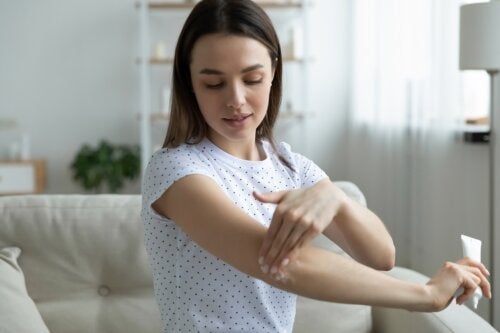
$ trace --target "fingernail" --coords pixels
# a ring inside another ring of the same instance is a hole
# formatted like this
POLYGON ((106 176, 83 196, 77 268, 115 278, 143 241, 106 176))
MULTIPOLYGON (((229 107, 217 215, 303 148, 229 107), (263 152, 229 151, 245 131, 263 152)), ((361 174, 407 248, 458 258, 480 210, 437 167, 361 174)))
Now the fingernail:
POLYGON ((486 269, 486 272, 489 277, 491 275, 489 271, 489 270, 486 269))
POLYGON ((278 270, 276 266, 272 266, 271 270, 271 274, 275 274, 279 271, 278 270))
POLYGON ((258 262, 261 266, 262 265, 264 264, 264 258, 263 257, 259 257, 258 262))
POLYGON ((261 269, 263 273, 267 274, 269 269, 270 268, 266 265, 262 265, 264 266, 261 266, 261 269))
POLYGON ((288 265, 290 261, 288 258, 286 258, 282 260, 281 265, 282 266, 284 267, 288 265))

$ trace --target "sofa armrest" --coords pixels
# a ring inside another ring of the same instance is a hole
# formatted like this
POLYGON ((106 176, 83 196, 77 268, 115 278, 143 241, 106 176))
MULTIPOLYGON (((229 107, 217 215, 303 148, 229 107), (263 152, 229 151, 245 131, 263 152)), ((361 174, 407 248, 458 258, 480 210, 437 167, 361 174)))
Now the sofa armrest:
MULTIPOLYGON (((453 301, 446 309, 439 312, 430 313, 410 312, 405 310, 377 307, 372 307, 373 325, 373 332, 394 333, 404 332, 413 333, 424 333, 431 332, 435 333, 448 332, 464 333, 475 332, 489 333, 498 332, 488 322, 464 305, 458 305, 453 301)), ((400 267, 396 267, 387 274, 400 279, 425 284, 430 278, 413 270, 400 267)))
POLYGON ((358 186, 351 182, 347 181, 334 181, 335 185, 339 187, 340 189, 346 193, 346 195, 355 201, 364 206, 368 205, 367 204, 366 199, 363 193, 359 188, 358 186))

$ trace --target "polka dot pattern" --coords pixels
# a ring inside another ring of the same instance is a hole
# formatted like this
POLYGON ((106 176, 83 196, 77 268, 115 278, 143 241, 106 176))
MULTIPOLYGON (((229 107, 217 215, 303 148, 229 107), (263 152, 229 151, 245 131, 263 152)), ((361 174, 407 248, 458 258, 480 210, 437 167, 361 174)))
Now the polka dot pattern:
POLYGON ((176 226, 175 222, 156 213, 151 206, 174 182, 188 175, 199 174, 212 178, 237 206, 264 225, 269 226, 275 206, 270 204, 262 204, 253 198, 252 191, 263 192, 293 189, 309 186, 326 177, 325 173, 307 158, 292 152, 287 144, 281 143, 277 148, 280 154, 290 162, 295 171, 290 170, 280 161, 268 142, 262 142, 267 158, 262 161, 241 160, 225 152, 206 139, 198 144, 160 150, 154 153, 145 172, 143 183, 143 203, 141 218, 144 224, 145 242, 153 272, 155 293, 165 327, 163 332, 291 332, 295 313, 295 296, 242 273, 201 248, 176 226))

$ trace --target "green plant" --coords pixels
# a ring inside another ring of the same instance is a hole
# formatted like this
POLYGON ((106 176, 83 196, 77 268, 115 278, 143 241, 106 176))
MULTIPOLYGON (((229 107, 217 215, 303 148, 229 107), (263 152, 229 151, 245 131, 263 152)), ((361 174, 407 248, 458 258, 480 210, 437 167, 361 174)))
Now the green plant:
POLYGON ((86 143, 79 149, 70 166, 73 179, 81 185, 85 190, 97 193, 103 193, 105 184, 110 193, 118 193, 123 187, 126 180, 132 181, 140 175, 140 150, 138 145, 116 145, 103 140, 95 149, 86 143))

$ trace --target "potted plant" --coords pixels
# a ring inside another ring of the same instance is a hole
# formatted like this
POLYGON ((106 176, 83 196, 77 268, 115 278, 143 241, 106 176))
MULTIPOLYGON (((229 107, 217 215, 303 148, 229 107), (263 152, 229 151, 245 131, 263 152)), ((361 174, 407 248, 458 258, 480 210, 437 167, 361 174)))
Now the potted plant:
POLYGON ((126 181, 131 181, 137 178, 140 173, 140 150, 138 145, 113 144, 103 140, 95 148, 85 143, 79 150, 70 165, 73 179, 82 186, 85 190, 97 193, 103 193, 106 187, 110 193, 117 193, 122 189, 126 181))

